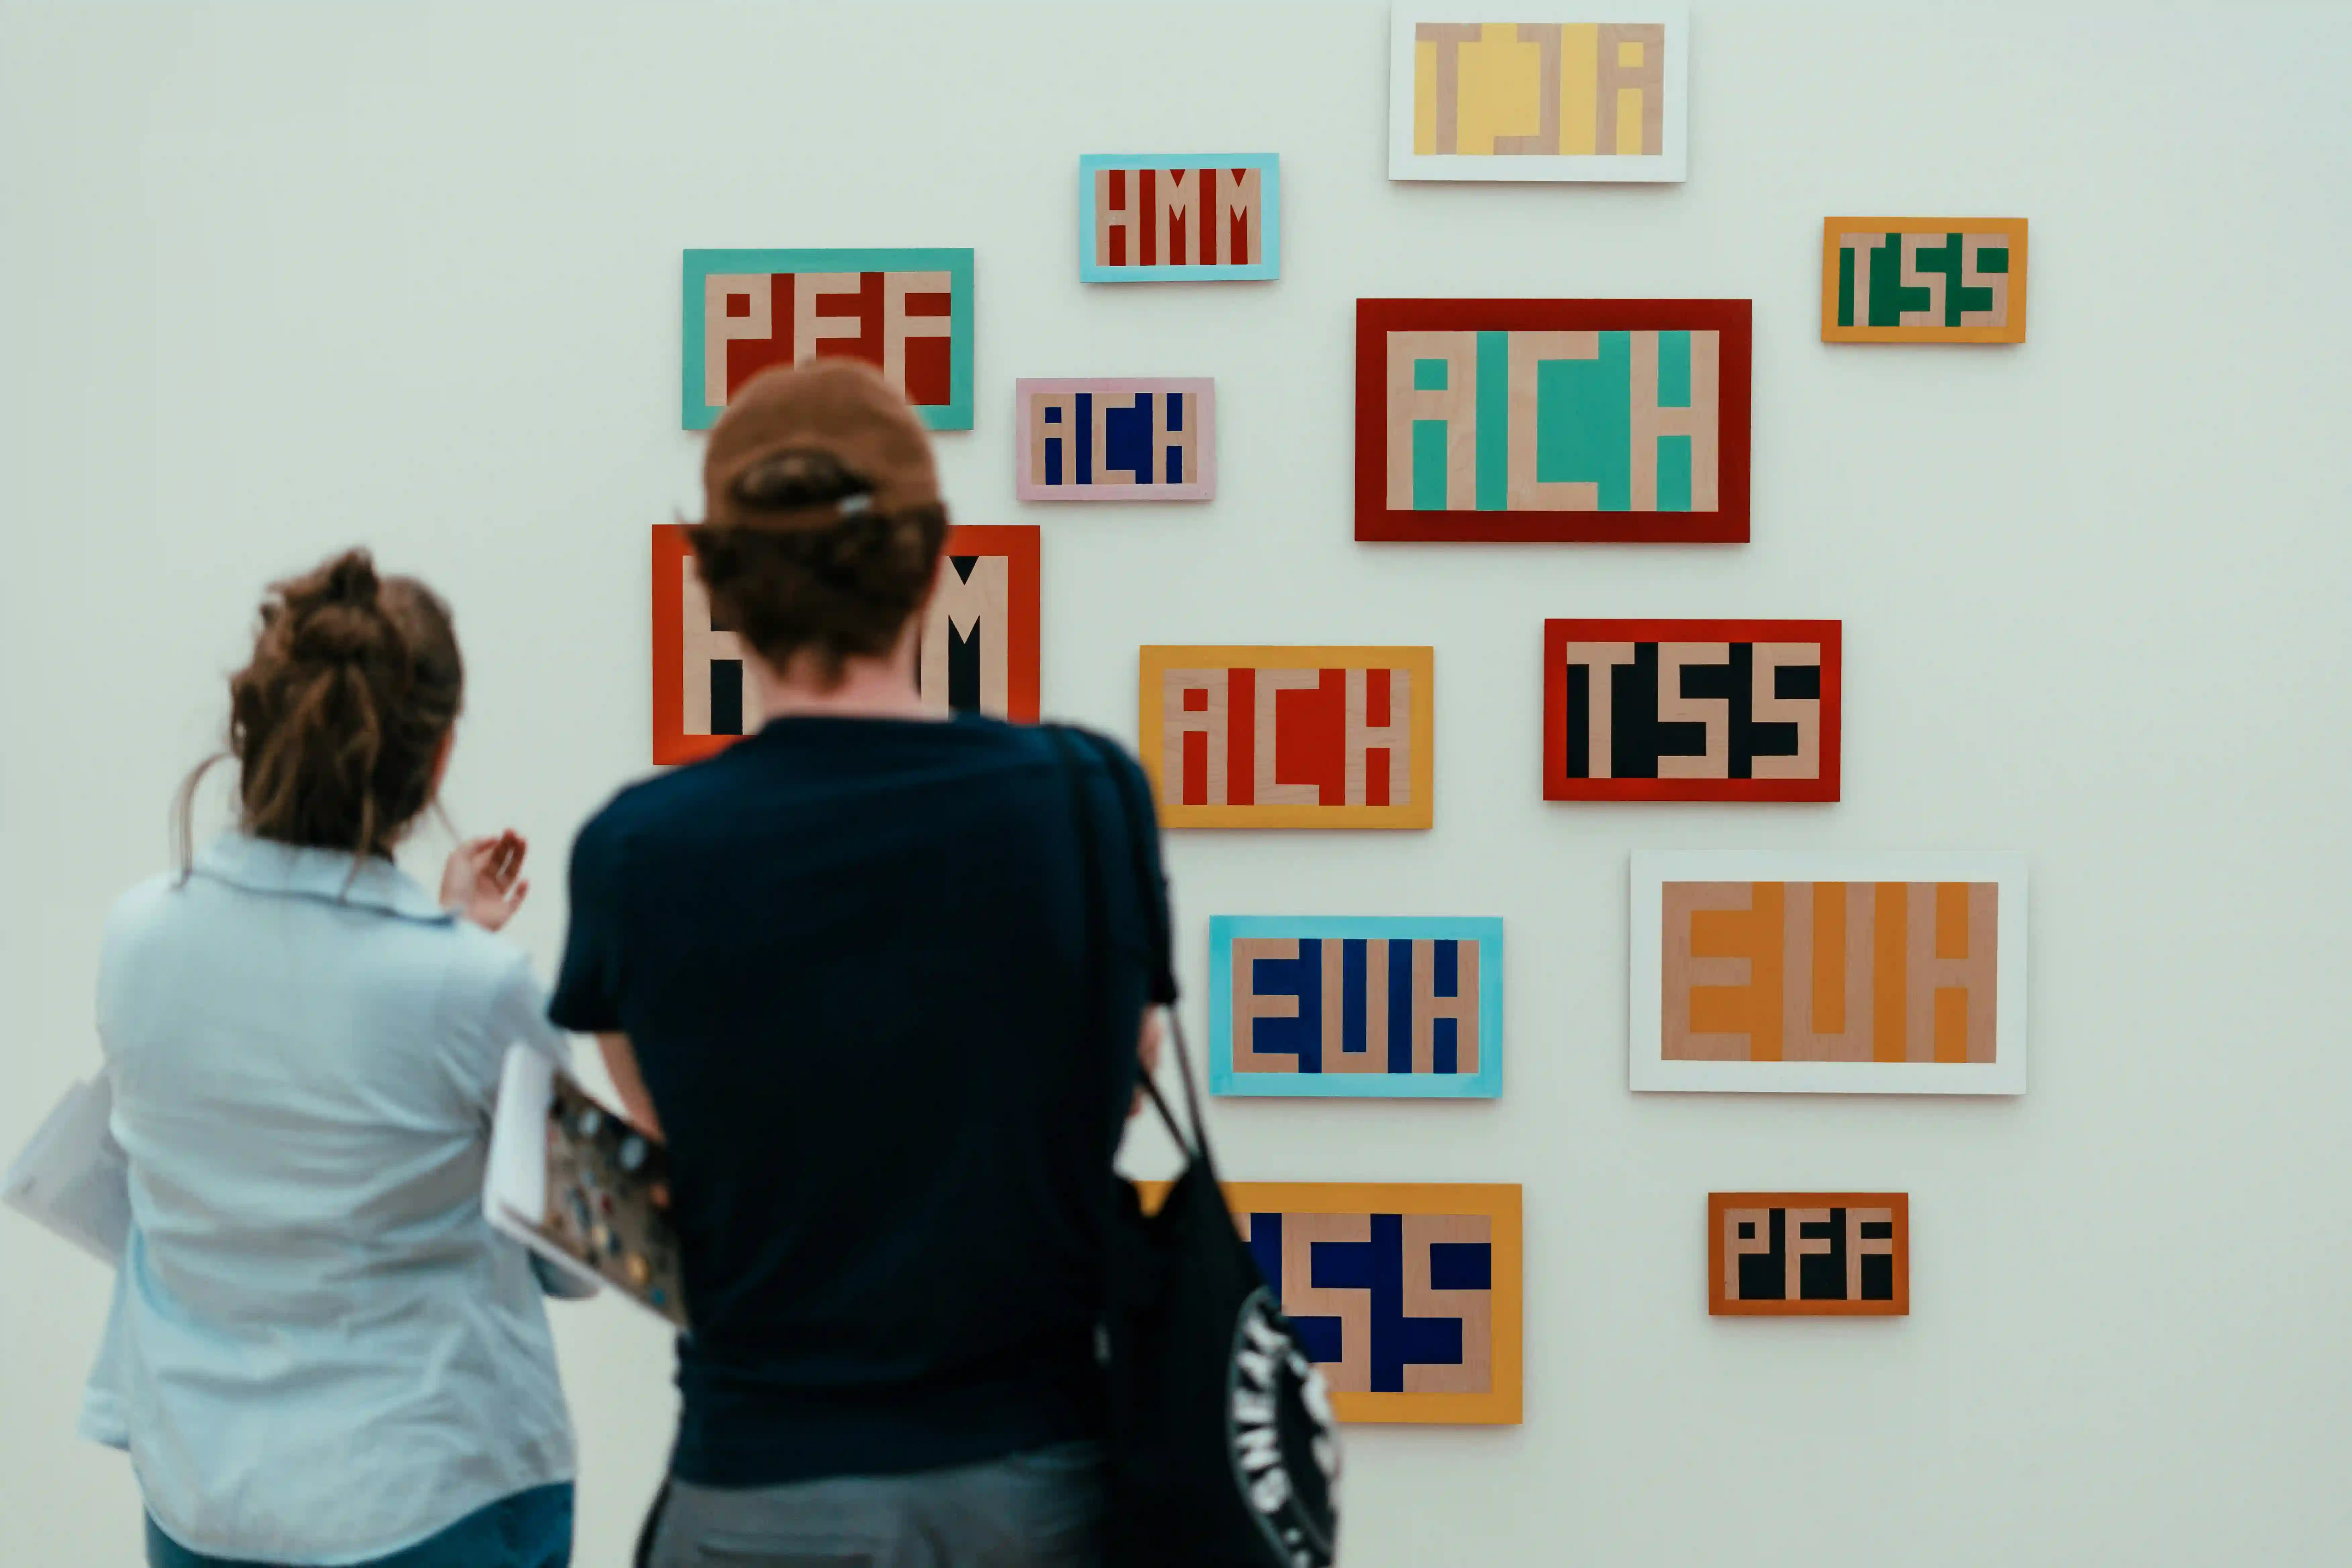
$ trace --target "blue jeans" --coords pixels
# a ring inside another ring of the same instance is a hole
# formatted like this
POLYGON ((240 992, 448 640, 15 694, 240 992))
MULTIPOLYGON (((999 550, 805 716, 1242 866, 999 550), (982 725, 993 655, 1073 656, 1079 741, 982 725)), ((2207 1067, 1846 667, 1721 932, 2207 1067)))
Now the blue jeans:
MULTIPOLYGON (((363 1568, 569 1568, 573 1530, 573 1486, 569 1482, 522 1491, 483 1508, 421 1543, 365 1564, 363 1568)), ((192 1552, 171 1540, 150 1518, 147 1521, 147 1559, 150 1568, 265 1568, 268 1565, 215 1558, 192 1552)))
POLYGON ((672 1480, 652 1544, 651 1568, 1100 1568, 1105 1506, 1104 1460, 1095 1443, 1071 1443, 965 1467, 893 1477, 848 1477, 740 1490, 711 1489, 672 1480))

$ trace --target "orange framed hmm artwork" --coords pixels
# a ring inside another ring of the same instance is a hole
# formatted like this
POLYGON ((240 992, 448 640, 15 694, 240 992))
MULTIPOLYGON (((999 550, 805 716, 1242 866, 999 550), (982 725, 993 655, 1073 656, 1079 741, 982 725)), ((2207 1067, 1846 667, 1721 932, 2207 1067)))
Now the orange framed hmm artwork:
POLYGON ((1153 779, 1162 826, 1171 828, 1429 828, 1433 819, 1433 650, 1427 647, 1154 647, 1140 650, 1139 735, 1143 763, 1153 779))
POLYGON ((1907 1194, 1896 1193, 1713 1193, 1708 1197, 1708 1304, 1711 1316, 1902 1316, 1909 1314, 1907 1194))
POLYGON ((1822 271, 1822 338, 1825 342, 2020 343, 2026 340, 2028 223, 2024 218, 1836 217, 1825 218, 1822 271))
MULTIPOLYGON (((1513 1184, 1226 1183, 1223 1194, 1262 1273, 1326 1381, 1339 1421, 1368 1424, 1517 1425, 1522 1420, 1522 1188, 1513 1184)), ((1139 1184, 1147 1205, 1157 1205, 1167 1184, 1139 1184)))
MULTIPOLYGON (((1033 525, 972 525, 951 528, 922 637, 918 674, 926 706, 938 712, 970 710, 1015 721, 1035 721, 1039 713, 1040 530, 1033 525)), ((652 528, 652 756, 656 764, 685 763, 715 754, 759 726, 743 650, 733 631, 717 619, 695 566, 685 524, 665 524, 652 528)))

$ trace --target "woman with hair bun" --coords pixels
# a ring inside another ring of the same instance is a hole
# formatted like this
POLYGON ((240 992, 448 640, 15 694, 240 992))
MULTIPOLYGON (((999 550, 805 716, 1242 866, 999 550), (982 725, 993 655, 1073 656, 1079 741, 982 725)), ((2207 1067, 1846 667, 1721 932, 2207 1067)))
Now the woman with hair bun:
POLYGON ((1105 1387, 1096 1356, 1115 1151, 1160 1005, 1171 999, 1166 901, 1149 785, 1131 756, 1079 732, 928 711, 918 691, 918 648, 949 530, 926 430, 887 380, 854 360, 831 358, 765 372, 739 392, 712 431, 705 459, 706 517, 689 534, 717 619, 740 634, 764 726, 717 756, 625 790, 583 829, 572 856, 570 932, 552 1016, 574 1032, 595 1033, 632 1116, 665 1135, 690 1332, 677 1345, 682 1411, 665 1503, 646 1553, 658 1568, 725 1563, 840 1568, 1092 1568, 1103 1560, 1105 1387))
POLYGON ((538 1278, 524 1249, 488 1229, 479 1205, 489 1115, 506 1050, 519 1041, 562 1059, 566 1048, 523 952, 494 936, 525 898, 523 839, 511 832, 463 844, 449 858, 437 900, 398 870, 393 850, 436 798, 463 700, 463 664, 446 605, 415 578, 381 576, 356 549, 271 589, 249 662, 231 678, 227 752, 237 769, 238 827, 191 855, 190 824, 200 766, 180 792, 181 867, 125 894, 108 921, 100 963, 98 1018, 114 1097, 113 1131, 129 1157, 131 1227, 98 1367, 84 1403, 84 1434, 130 1452, 147 1507, 147 1562, 155 1568, 379 1564, 383 1568, 562 1568, 571 1555, 573 1451, 538 1278))

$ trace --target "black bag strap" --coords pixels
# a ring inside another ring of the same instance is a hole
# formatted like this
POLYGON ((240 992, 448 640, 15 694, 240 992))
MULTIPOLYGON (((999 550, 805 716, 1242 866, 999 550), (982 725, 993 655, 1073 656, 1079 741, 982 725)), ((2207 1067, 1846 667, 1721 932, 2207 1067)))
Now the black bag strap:
MULTIPOLYGON (((1087 809, 1080 751, 1089 752, 1108 775, 1123 836, 1127 840, 1138 889, 1149 889, 1149 868, 1118 775, 1095 739, 1085 731, 1055 726, 1050 732, 1060 758, 1070 798, 1087 910, 1087 1016, 1101 1027, 1107 1016, 1108 926, 1093 813, 1087 809)), ((1213 1168, 1200 1099, 1180 1017, 1173 1006, 1166 1009, 1170 1033, 1183 1079, 1191 1132, 1180 1123, 1151 1074, 1139 1073, 1139 1083, 1181 1153, 1213 1168)), ((1159 916, 1149 916, 1157 934, 1159 916)))

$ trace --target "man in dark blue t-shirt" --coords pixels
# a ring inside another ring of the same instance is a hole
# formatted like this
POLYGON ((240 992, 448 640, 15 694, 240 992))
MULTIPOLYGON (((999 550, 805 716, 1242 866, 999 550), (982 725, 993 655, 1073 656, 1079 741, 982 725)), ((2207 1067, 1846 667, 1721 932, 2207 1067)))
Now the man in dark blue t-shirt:
MULTIPOLYGON (((777 1542, 821 1514, 840 1525, 838 1497, 814 1509, 810 1486, 842 1477, 907 1479, 864 1531, 1036 1529, 1035 1500, 999 1497, 993 1526, 928 1518, 940 1487, 970 1486, 972 1467, 1061 1451, 1097 1436, 1101 1416, 1095 1343, 1112 1158, 1134 1089, 1147 1009, 1172 999, 1166 905, 1148 782, 1118 748, 1071 733, 923 712, 914 689, 915 637, 945 531, 922 430, 878 378, 824 363, 755 381, 714 430, 707 473, 710 510, 694 538, 712 602, 742 633, 766 725, 714 758, 625 790, 583 829, 572 855, 571 930, 551 1016, 564 1027, 600 1035, 624 1100, 667 1140, 691 1331, 678 1344, 682 1411, 669 1507, 652 1561, 689 1562, 697 1540, 753 1532, 777 1542), (1085 868, 1099 877, 1100 928, 1090 929, 1085 868)), ((1091 1474, 1057 1503, 1083 1524, 1100 1490, 1091 1474)))

